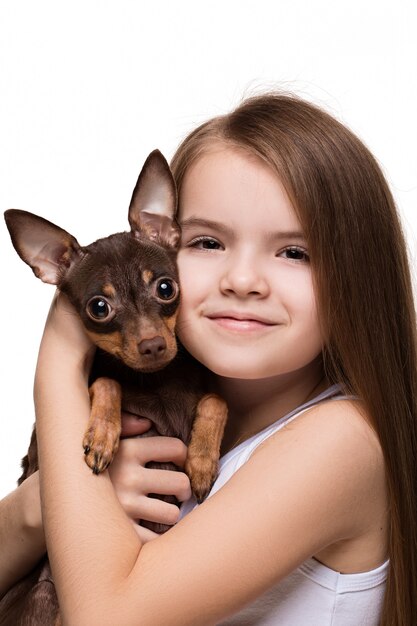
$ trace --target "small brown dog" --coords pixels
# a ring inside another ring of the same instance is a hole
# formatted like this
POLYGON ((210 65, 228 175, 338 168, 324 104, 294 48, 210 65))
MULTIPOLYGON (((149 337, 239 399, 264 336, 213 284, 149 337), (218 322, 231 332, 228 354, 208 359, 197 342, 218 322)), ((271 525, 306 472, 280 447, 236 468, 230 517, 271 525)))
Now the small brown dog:
MULTIPOLYGON (((175 221, 176 188, 167 162, 158 150, 148 156, 139 176, 129 208, 130 233, 118 233, 83 247, 67 232, 44 219, 24 211, 10 210, 5 212, 5 219, 16 251, 42 281, 56 285, 69 299, 81 318, 87 333, 97 348, 90 379, 91 415, 82 445, 87 463, 94 473, 101 473, 111 462, 119 443, 122 410, 149 417, 154 425, 145 436, 160 435, 178 437, 189 446, 185 469, 198 502, 206 497, 217 474, 219 452, 227 415, 225 401, 213 394, 206 394, 204 386, 204 370, 175 340, 175 326, 180 298, 176 260, 181 231, 175 221)), ((60 623, 58 604, 47 557, 29 575, 13 587, 0 602, 0 626, 55 626, 60 623)), ((19 484, 38 469, 36 432, 34 428, 28 454, 22 461, 23 472, 19 484)), ((141 522, 158 533, 167 530, 167 526, 141 522)), ((147 466, 179 469, 172 465, 152 463, 147 466)), ((155 496, 171 502, 176 498, 155 496)))

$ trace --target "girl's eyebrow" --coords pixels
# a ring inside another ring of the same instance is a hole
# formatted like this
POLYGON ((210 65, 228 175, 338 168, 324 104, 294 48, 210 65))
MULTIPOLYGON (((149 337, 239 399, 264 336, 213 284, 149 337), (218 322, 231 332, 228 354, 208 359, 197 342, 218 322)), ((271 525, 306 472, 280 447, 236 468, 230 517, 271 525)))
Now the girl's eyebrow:
MULTIPOLYGON (((179 222, 181 228, 188 227, 210 228, 224 233, 230 235, 234 235, 234 230, 228 226, 221 222, 204 218, 190 217, 179 222)), ((273 231, 268 233, 268 239, 275 240, 280 239, 305 240, 305 236, 302 231, 296 230, 290 230, 286 231, 273 231)))
POLYGON ((227 234, 232 234, 234 230, 222 223, 214 220, 209 220, 205 218, 190 217, 189 219, 180 220, 179 224, 181 228, 188 227, 192 227, 209 228, 223 232, 227 234))

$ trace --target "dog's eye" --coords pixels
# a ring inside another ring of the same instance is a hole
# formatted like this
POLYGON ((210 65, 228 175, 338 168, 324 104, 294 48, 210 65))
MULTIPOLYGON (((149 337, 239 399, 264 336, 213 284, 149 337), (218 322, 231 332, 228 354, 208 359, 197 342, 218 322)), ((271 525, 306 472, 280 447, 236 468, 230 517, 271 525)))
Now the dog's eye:
POLYGON ((95 296, 88 301, 86 308, 87 313, 93 321, 108 321, 111 316, 112 318, 112 309, 110 305, 103 297, 99 296, 95 296))
POLYGON ((165 277, 157 280, 155 284, 155 295, 160 301, 167 302, 174 300, 177 297, 179 289, 177 283, 172 279, 165 277))

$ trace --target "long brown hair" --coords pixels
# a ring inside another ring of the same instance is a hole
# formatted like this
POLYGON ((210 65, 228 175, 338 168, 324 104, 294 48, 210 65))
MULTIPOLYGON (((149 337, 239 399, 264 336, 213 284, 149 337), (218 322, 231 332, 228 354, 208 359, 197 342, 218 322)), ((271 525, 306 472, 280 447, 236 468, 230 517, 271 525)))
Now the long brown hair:
POLYGON ((188 167, 214 142, 221 141, 244 148, 257 155, 274 168, 285 187, 305 231, 308 242, 321 322, 327 339, 324 358, 327 375, 333 381, 342 384, 346 391, 359 397, 379 438, 385 458, 390 517, 389 544, 390 565, 381 622, 382 626, 414 626, 417 622, 417 405, 416 317, 405 242, 393 198, 381 170, 372 154, 352 132, 324 111, 293 96, 271 93, 247 99, 230 114, 217 117, 199 126, 182 142, 171 163, 179 190, 188 167))

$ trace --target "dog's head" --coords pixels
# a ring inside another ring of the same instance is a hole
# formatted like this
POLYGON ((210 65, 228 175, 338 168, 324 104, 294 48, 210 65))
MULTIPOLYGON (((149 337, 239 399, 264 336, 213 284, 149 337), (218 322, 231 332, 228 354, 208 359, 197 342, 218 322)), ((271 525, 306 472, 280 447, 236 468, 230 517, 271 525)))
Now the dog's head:
POLYGON ((112 235, 82 247, 73 236, 54 224, 29 212, 11 209, 5 212, 5 219, 14 246, 19 255, 32 269, 36 276, 44 282, 57 285, 60 290, 67 295, 80 316, 91 339, 100 348, 120 359, 131 368, 143 371, 155 371, 165 366, 176 355, 175 324, 179 303, 179 289, 176 256, 180 238, 180 231, 175 219, 177 199, 175 184, 167 162, 159 151, 154 151, 148 157, 141 171, 131 199, 128 215, 131 231, 112 235))

